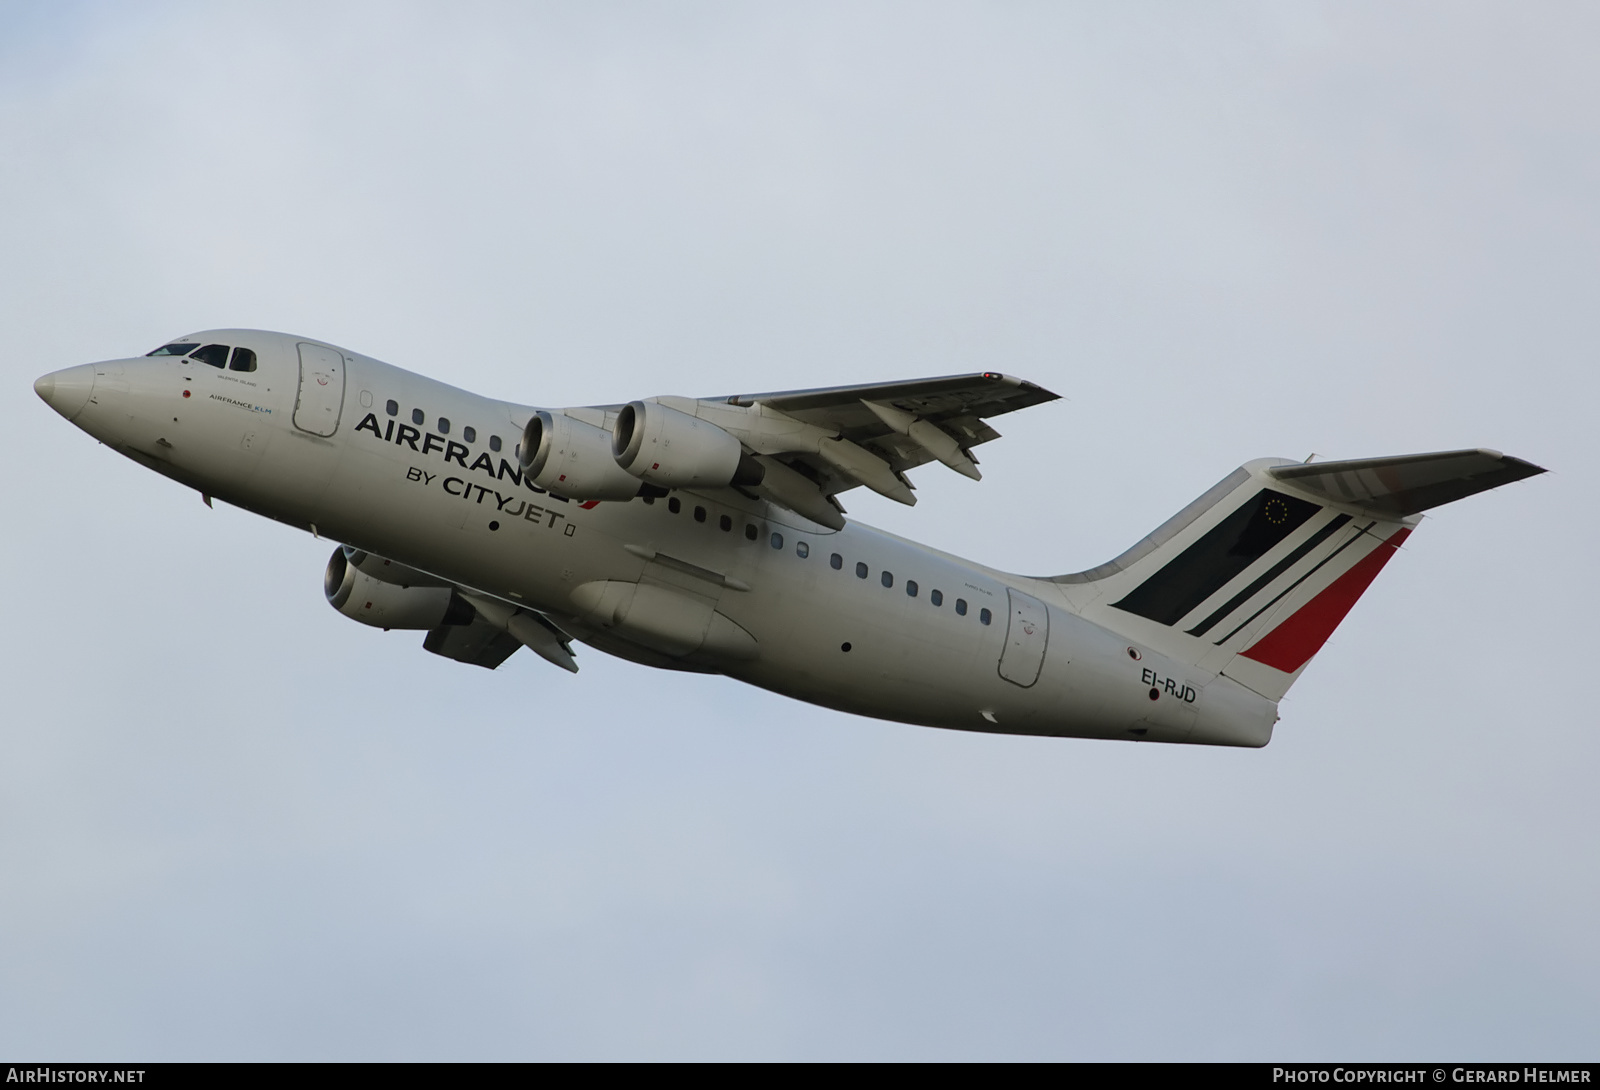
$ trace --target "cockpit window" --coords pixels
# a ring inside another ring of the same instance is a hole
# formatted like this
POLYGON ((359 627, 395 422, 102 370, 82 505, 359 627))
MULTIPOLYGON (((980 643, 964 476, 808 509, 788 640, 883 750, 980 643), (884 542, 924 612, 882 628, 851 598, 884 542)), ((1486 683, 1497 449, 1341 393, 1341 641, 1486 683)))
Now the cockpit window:
POLYGON ((254 372, 257 368, 256 355, 253 350, 243 347, 235 347, 228 369, 238 372, 254 372))
POLYGON ((192 343, 173 343, 165 345, 147 354, 148 357, 174 356, 186 356, 199 345, 192 343))
POLYGON ((211 344, 197 350, 191 354, 191 358, 217 368, 222 368, 226 365, 229 349, 226 345, 211 344))

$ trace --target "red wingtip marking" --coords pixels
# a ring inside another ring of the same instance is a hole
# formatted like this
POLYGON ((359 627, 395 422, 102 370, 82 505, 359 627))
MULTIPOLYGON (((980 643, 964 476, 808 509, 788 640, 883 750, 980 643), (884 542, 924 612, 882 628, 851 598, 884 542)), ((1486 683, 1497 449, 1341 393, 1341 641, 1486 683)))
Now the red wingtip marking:
POLYGON ((1354 565, 1320 593, 1242 654, 1246 657, 1287 673, 1293 673, 1305 664, 1323 645, 1408 535, 1410 529, 1401 529, 1354 565))
POLYGON ((602 501, 587 501, 579 504, 580 509, 589 510, 597 506, 602 501))

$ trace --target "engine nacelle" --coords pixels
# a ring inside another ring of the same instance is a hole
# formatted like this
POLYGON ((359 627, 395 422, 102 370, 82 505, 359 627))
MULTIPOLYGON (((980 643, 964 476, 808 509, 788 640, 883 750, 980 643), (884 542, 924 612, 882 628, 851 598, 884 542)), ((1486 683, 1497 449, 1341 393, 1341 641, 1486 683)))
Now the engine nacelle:
MULTIPOLYGON (((636 401, 625 406, 620 412, 612 433, 612 450, 617 465, 639 479, 664 488, 717 487, 746 482, 751 462, 741 474, 742 446, 739 439, 723 429, 691 415, 654 402, 636 401)), ((760 470, 756 466, 753 479, 760 480, 760 470)))
POLYGON ((349 564, 365 575, 384 583, 394 584, 403 587, 451 587, 449 583, 420 571, 376 555, 344 545, 341 550, 349 564))
POLYGON ((445 623, 468 623, 472 616, 472 607, 456 595, 453 589, 439 586, 404 586, 379 580, 361 571, 347 558, 345 548, 334 551, 325 572, 324 583, 325 595, 330 604, 343 615, 365 624, 385 629, 431 629, 445 623))
POLYGON ((538 411, 530 418, 524 430, 520 451, 524 474, 538 487, 575 500, 629 500, 640 494, 641 480, 623 470, 612 455, 610 434, 603 429, 560 413, 538 411))

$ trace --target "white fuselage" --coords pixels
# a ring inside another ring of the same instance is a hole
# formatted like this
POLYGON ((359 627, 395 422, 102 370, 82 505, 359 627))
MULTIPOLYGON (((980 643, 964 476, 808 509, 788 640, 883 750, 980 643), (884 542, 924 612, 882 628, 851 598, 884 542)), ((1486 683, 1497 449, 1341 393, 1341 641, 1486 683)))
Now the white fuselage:
POLYGON ((1057 583, 998 572, 854 522, 836 532, 732 489, 622 502, 579 503, 551 495, 522 478, 516 448, 533 408, 487 399, 344 350, 343 395, 326 390, 328 427, 310 422, 297 348, 305 339, 250 331, 204 334, 253 347, 259 369, 242 374, 175 357, 126 359, 59 372, 49 401, 81 428, 136 460, 218 499, 410 566, 486 596, 542 612, 586 644, 651 665, 718 672, 805 701, 868 716, 955 729, 1258 746, 1269 741, 1277 705, 1223 676, 1199 672, 1080 616, 1057 583), (681 655, 607 626, 603 588, 660 587, 665 600, 711 610, 753 639, 754 651, 723 655, 713 646, 681 655))

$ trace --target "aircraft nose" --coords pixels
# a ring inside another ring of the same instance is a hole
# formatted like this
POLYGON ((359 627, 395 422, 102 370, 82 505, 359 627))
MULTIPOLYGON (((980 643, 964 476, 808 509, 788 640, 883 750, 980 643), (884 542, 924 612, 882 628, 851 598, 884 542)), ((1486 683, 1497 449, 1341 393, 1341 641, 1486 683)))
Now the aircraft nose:
POLYGON ((49 406, 70 421, 82 410, 87 403, 94 387, 95 377, 95 365, 87 364, 61 370, 41 377, 34 384, 35 391, 49 406))

